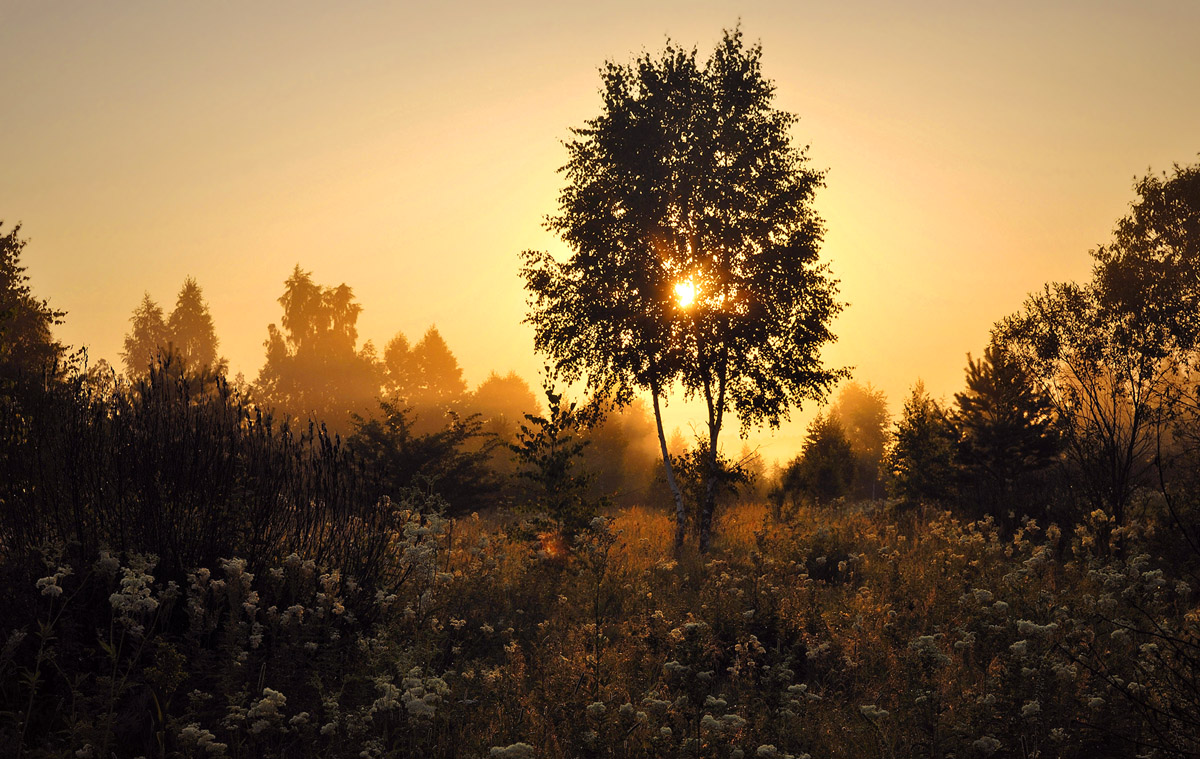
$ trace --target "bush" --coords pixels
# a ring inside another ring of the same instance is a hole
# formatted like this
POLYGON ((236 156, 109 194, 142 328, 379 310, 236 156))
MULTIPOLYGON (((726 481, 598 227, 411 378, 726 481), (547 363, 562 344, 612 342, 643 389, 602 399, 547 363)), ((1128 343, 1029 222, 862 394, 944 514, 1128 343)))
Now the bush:
POLYGON ((179 583, 187 570, 231 556, 246 556, 252 572, 293 552, 372 582, 387 541, 383 530, 391 516, 367 497, 346 450, 318 426, 296 431, 254 408, 220 376, 200 382, 175 370, 169 358, 141 380, 103 395, 84 373, 14 399, 15 413, 0 416, 0 439, 6 476, 0 479, 0 536, 16 562, 29 562, 28 550, 46 544, 61 544, 76 567, 91 564, 103 549, 125 554, 150 553, 160 557, 159 572, 179 583))

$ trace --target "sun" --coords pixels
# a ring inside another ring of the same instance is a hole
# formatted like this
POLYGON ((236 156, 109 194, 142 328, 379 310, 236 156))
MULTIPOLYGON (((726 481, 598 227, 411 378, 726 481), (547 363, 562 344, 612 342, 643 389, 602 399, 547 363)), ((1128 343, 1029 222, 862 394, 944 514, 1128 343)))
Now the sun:
POLYGON ((695 301, 697 294, 697 288, 695 283, 690 279, 675 284, 674 291, 680 306, 685 309, 691 306, 695 301))

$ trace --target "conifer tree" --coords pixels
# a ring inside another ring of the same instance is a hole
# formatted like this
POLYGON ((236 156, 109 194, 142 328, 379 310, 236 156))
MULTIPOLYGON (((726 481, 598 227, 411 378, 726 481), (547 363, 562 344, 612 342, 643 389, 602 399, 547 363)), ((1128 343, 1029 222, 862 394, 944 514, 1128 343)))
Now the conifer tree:
POLYGON ((850 493, 856 473, 856 454, 840 420, 836 416, 819 414, 808 427, 804 447, 800 455, 789 464, 784 473, 782 485, 784 498, 788 496, 805 500, 815 505, 825 505, 850 493))
POLYGON ((885 460, 889 476, 888 488, 891 495, 901 499, 910 505, 928 501, 944 502, 954 494, 957 474, 954 457, 957 436, 951 417, 938 401, 928 395, 922 382, 918 381, 904 405, 901 416, 895 426, 893 442, 885 460))
POLYGON ((992 486, 1007 489, 1025 473, 1043 469, 1052 462, 1060 448, 1060 437, 1052 402, 1040 391, 1018 362, 998 346, 988 346, 983 357, 978 362, 968 356, 967 389, 955 395, 958 409, 956 420, 959 431, 958 457, 967 474, 986 479, 992 486))
POLYGON ((226 362, 217 355, 218 340, 207 304, 203 298, 201 289, 194 278, 189 276, 185 279, 177 298, 176 305, 167 322, 167 328, 173 351, 178 355, 187 371, 195 373, 223 372, 226 362))
POLYGON ((121 355, 127 376, 132 379, 144 375, 161 354, 166 352, 171 341, 169 331, 162 308, 156 304, 147 292, 129 320, 132 326, 124 341, 124 349, 121 355))
POLYGON ((415 368, 415 384, 412 401, 416 406, 445 411, 452 410, 463 400, 467 390, 460 366, 436 327, 431 326, 411 352, 412 363, 415 368))

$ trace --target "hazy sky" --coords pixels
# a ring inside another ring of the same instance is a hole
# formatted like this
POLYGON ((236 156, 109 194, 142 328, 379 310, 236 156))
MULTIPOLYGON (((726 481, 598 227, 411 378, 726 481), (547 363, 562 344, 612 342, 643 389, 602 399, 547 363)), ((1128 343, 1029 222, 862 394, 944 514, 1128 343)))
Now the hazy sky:
MULTIPOLYGON (((0 0, 0 220, 24 223, 25 261, 36 292, 69 315, 58 336, 116 364, 130 315, 146 290, 169 312, 185 275, 201 283, 231 368, 253 379, 263 362, 267 323, 279 321, 282 283, 297 262, 324 285, 350 284, 363 306, 359 334, 381 346, 399 329, 414 340, 436 323, 474 386, 492 370, 521 372, 536 388, 538 370, 517 270, 523 248, 565 250, 541 225, 555 206, 568 129, 599 113, 599 65, 661 49, 667 37, 707 52, 739 18, 746 37, 763 42, 765 74, 777 83, 776 106, 799 114, 795 137, 829 178, 816 203, 828 226, 824 252, 850 305, 834 326, 840 340, 825 356, 885 391, 897 410, 914 379, 947 398, 962 386, 966 354, 981 352, 991 325, 1047 280, 1087 277, 1090 249, 1105 241, 1131 200, 1133 176, 1197 161, 1200 148, 1200 2, 684 2, 359 3, 355 2, 63 2, 0 0)), ((790 455, 814 409, 763 446, 768 459, 790 455)), ((685 428, 699 411, 674 402, 668 422, 685 428)))

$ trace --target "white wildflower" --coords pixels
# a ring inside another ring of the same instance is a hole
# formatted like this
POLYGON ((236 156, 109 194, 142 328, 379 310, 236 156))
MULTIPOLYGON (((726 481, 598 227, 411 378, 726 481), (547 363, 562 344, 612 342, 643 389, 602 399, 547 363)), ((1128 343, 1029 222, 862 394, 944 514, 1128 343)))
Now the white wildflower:
POLYGON ((868 704, 860 706, 860 713, 865 717, 870 720, 880 719, 889 716, 890 713, 886 710, 880 709, 874 704, 868 704))
POLYGON ((972 745, 983 754, 986 756, 990 756, 998 751, 1002 747, 1002 743, 992 736, 988 735, 974 741, 972 745))
POLYGON ((63 589, 59 583, 73 572, 70 566, 58 566, 54 574, 41 578, 36 582, 36 586, 42 595, 54 598, 59 596, 63 593, 63 589))
POLYGON ((264 688, 262 698, 252 704, 246 715, 246 719, 251 721, 250 732, 257 734, 269 728, 272 724, 282 720, 283 715, 281 710, 286 704, 286 698, 281 692, 268 688, 264 688))
POLYGON ((530 745, 523 742, 519 742, 502 747, 492 747, 489 752, 490 759, 532 759, 535 755, 535 749, 530 745))
POLYGON ((1041 712, 1041 708, 1039 700, 1035 699, 1025 703, 1020 710, 1021 717, 1027 719, 1033 719, 1041 712))

